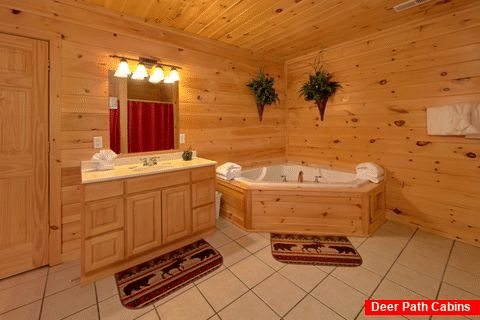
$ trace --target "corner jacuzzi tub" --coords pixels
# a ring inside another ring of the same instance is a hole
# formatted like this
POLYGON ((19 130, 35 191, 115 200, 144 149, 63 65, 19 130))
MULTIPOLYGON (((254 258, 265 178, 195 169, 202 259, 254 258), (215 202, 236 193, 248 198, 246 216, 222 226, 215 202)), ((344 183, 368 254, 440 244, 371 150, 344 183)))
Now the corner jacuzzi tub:
POLYGON ((363 180, 356 179, 355 173, 316 167, 311 167, 296 165, 273 165, 275 166, 253 168, 241 171, 241 177, 229 182, 217 177, 217 190, 223 194, 221 202, 221 215, 241 227, 252 231, 309 234, 366 236, 373 233, 385 220, 385 186, 384 182, 376 184, 363 180))

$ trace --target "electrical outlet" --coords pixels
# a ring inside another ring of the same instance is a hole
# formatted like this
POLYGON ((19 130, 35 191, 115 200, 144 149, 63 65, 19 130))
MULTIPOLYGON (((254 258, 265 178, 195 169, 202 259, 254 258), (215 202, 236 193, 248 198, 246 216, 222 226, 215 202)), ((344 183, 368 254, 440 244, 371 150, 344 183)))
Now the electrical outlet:
POLYGON ((103 146, 103 141, 102 136, 97 136, 99 137, 94 137, 93 140, 93 147, 96 149, 101 149, 103 146))
POLYGON ((180 143, 180 144, 184 144, 185 143, 186 135, 183 133, 181 133, 179 137, 180 143))

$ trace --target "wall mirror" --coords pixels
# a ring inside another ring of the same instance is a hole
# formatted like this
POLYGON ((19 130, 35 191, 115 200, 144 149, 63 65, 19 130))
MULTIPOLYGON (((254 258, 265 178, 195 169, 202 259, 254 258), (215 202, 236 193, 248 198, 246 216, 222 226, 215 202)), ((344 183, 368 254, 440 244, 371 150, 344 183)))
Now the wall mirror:
POLYGON ((114 76, 115 71, 109 70, 109 96, 110 148, 118 154, 176 149, 178 148, 179 136, 178 120, 179 116, 178 93, 178 82, 170 83, 161 82, 156 84, 151 83, 145 80, 136 80, 129 78, 120 78, 114 76))

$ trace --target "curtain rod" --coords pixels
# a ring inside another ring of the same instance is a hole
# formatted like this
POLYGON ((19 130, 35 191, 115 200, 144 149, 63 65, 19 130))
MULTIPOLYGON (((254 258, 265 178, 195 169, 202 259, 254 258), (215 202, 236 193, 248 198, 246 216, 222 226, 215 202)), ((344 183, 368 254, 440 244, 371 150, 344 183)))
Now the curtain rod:
POLYGON ((128 101, 141 102, 146 102, 155 103, 172 104, 173 106, 174 102, 172 101, 168 102, 160 101, 148 100, 132 99, 127 99, 127 103, 128 101))
POLYGON ((132 61, 141 62, 148 65, 157 65, 169 67, 171 68, 182 69, 181 67, 174 65, 167 64, 158 62, 159 59, 149 58, 145 58, 141 57, 138 59, 130 58, 123 56, 113 55, 109 55, 110 57, 115 58, 128 60, 132 61))

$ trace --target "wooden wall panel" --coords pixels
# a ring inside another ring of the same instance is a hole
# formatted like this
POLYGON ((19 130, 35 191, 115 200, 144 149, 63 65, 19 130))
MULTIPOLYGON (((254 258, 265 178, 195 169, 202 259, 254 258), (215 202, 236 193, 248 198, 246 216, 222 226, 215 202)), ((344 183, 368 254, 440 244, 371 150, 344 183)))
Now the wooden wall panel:
POLYGON ((480 207, 478 199, 480 195, 480 141, 456 137, 428 136, 426 130, 426 108, 464 101, 480 101, 480 50, 478 38, 480 30, 479 3, 475 7, 441 17, 380 32, 368 37, 319 50, 307 55, 287 61, 287 158, 289 162, 315 164, 353 170, 358 162, 371 161, 378 163, 388 169, 387 204, 391 219, 416 225, 456 239, 480 245, 480 207), (298 90, 312 72, 311 62, 318 56, 326 68, 344 87, 328 102, 324 122, 320 122, 318 111, 313 102, 307 102, 298 96, 298 90))
POLYGON ((80 162, 91 158, 95 151, 92 142, 94 136, 103 136, 104 147, 109 147, 108 88, 108 70, 116 68, 118 60, 108 57, 111 53, 130 57, 149 56, 161 58, 163 62, 181 66, 180 75, 180 132, 186 133, 186 144, 181 146, 186 149, 191 146, 199 155, 220 162, 233 161, 245 166, 249 166, 285 160, 284 64, 262 59, 246 50, 165 30, 137 22, 125 23, 107 14, 96 19, 90 15, 101 15, 87 10, 80 5, 67 5, 48 1, 43 4, 28 0, 21 4, 15 3, 15 8, 22 9, 20 14, 12 14, 9 1, 0 1, 0 13, 3 17, 1 25, 13 26, 22 30, 38 29, 57 34, 61 37, 61 102, 61 139, 62 233, 62 257, 64 261, 77 258, 79 253, 80 203, 78 196, 80 180, 80 162), (266 108, 263 121, 259 121, 255 101, 245 84, 256 75, 261 67, 275 78, 282 103, 266 108))

